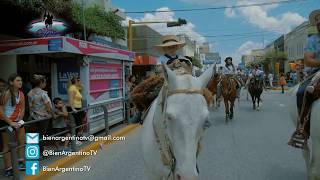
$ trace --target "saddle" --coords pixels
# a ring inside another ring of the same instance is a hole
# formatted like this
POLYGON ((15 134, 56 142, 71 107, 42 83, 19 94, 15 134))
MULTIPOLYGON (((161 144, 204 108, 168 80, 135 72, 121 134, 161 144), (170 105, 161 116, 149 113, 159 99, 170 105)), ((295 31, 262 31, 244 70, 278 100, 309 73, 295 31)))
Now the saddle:
POLYGON ((308 149, 308 147, 307 142, 310 136, 310 121, 311 109, 313 102, 320 98, 320 82, 318 82, 314 85, 315 89, 313 93, 308 93, 305 89, 310 83, 310 81, 313 76, 311 76, 311 77, 301 84, 298 91, 297 96, 297 104, 299 115, 297 126, 295 131, 292 135, 290 140, 289 140, 288 144, 294 147, 304 149, 308 149))

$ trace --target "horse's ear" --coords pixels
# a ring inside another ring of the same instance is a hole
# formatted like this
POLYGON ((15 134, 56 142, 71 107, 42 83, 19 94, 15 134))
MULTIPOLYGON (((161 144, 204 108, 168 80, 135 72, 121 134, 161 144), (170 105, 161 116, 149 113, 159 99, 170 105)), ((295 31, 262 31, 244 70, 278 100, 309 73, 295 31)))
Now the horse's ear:
POLYGON ((201 80, 201 85, 203 88, 207 86, 209 82, 212 77, 216 72, 216 64, 214 64, 210 66, 199 78, 200 82, 201 80))
POLYGON ((162 66, 164 74, 164 77, 167 82, 173 82, 174 78, 175 78, 175 74, 167 65, 163 63, 162 66))

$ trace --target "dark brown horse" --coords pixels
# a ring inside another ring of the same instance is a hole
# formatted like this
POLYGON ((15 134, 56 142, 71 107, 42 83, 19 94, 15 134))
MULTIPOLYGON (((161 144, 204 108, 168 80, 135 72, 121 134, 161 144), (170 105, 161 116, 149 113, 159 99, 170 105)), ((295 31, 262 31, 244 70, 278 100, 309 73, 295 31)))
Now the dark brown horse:
POLYGON ((213 99, 213 104, 215 109, 217 109, 220 105, 217 95, 217 87, 221 77, 220 76, 219 74, 215 74, 213 78, 212 78, 208 84, 208 87, 207 85, 208 90, 212 93, 213 99))
POLYGON ((257 76, 255 76, 250 79, 248 90, 251 96, 253 105, 253 109, 255 110, 259 110, 260 100, 261 102, 261 97, 260 97, 263 91, 263 84, 262 79, 261 79, 257 76), (257 102, 257 106, 256 108, 256 104, 257 102))
POLYGON ((221 89, 222 95, 224 99, 225 108, 226 118, 226 124, 229 120, 233 119, 234 114, 233 110, 234 108, 234 104, 236 97, 237 93, 236 95, 237 80, 232 76, 228 75, 226 76, 222 76, 221 85, 221 89))

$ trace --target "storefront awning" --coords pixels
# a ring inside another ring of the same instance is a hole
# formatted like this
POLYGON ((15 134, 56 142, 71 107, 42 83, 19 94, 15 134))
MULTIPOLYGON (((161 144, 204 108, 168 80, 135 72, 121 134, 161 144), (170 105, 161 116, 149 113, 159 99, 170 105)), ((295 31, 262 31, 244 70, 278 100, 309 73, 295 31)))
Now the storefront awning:
POLYGON ((29 54, 37 54, 60 53, 69 53, 85 55, 101 57, 123 60, 132 61, 136 54, 133 52, 120 49, 116 49, 86 41, 84 41, 67 37, 48 37, 46 38, 40 38, 26 39, 16 40, 0 41, 0 55, 6 55, 29 54))

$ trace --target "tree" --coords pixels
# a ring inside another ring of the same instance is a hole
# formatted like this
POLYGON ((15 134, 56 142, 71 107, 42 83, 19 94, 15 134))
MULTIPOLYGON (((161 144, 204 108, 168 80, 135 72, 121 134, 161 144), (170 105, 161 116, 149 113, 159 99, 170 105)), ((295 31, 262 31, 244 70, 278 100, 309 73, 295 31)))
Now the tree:
MULTIPOLYGON (((56 16, 66 19, 72 23, 80 25, 76 28, 83 28, 83 10, 81 5, 77 3, 72 0, 20 0, 18 1, 10 1, 13 5, 17 6, 22 9, 29 10, 41 16, 43 12, 48 11, 56 16)), ((100 35, 118 39, 125 39, 125 31, 121 24, 121 19, 116 15, 112 12, 107 12, 103 9, 96 5, 91 7, 84 9, 85 23, 88 34, 93 33, 100 35)))
POLYGON ((262 59, 261 63, 264 65, 265 69, 266 72, 270 72, 270 68, 273 69, 275 63, 281 61, 286 60, 287 58, 287 53, 282 51, 273 50, 268 52, 264 55, 263 61, 262 59))
MULTIPOLYGON (((125 39, 125 31, 123 27, 121 25, 121 19, 116 15, 112 12, 106 12, 97 5, 84 9, 85 25, 89 35, 91 33, 96 33, 100 35, 107 36, 113 38, 121 39, 125 39)), ((83 17, 82 8, 79 4, 75 3, 74 2, 72 9, 72 14, 73 16, 75 21, 79 24, 83 26, 84 20, 83 22, 83 17)))
POLYGON ((195 57, 191 57, 192 64, 197 67, 201 69, 203 67, 201 63, 200 64, 200 60, 195 57))

